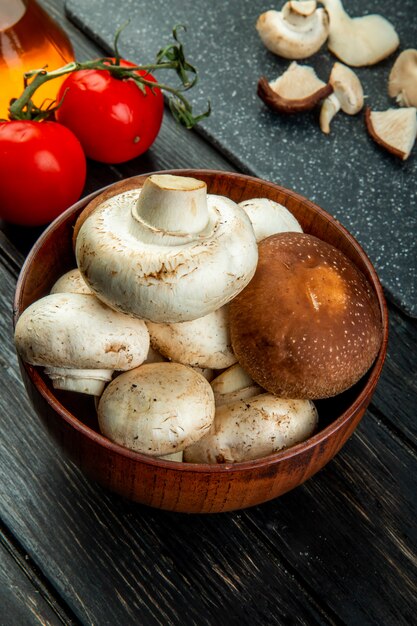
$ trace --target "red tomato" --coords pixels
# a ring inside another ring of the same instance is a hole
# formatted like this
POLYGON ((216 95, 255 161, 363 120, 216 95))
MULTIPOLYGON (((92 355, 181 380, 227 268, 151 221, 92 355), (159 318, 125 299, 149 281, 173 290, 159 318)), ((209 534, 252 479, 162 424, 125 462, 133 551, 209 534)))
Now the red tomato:
POLYGON ((79 141, 70 130, 55 122, 45 121, 40 122, 15 120, 0 123, 0 217, 12 223, 30 226, 42 225, 51 221, 72 204, 78 200, 83 190, 86 176, 86 159, 79 141))
MULTIPOLYGON (((106 163, 119 163, 127 161, 145 152, 155 140, 161 126, 163 114, 163 96, 161 90, 147 87, 145 95, 132 79, 120 79, 113 77, 107 70, 82 70, 71 73, 61 85, 57 98, 58 103, 63 98, 63 103, 56 112, 56 119, 73 131, 80 141, 87 156, 95 160, 106 163)), ((152 82, 156 82, 151 74, 141 70, 140 74, 152 82)), ((126 67, 135 65, 127 61, 120 61, 126 67)))

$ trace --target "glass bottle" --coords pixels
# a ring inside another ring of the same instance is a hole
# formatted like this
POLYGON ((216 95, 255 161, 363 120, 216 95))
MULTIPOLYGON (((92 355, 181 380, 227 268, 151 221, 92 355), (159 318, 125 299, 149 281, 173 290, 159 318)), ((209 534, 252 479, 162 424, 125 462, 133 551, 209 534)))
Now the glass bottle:
MULTIPOLYGON (((23 75, 26 71, 42 68, 46 66, 48 70, 56 69, 74 60, 74 54, 72 46, 68 37, 64 31, 46 12, 35 0, 0 0, 0 119, 7 119, 9 102, 11 98, 20 96, 24 88, 23 75)), ((35 104, 39 106, 46 100, 54 100, 60 85, 66 77, 59 77, 43 85, 36 93, 34 99, 35 104)))

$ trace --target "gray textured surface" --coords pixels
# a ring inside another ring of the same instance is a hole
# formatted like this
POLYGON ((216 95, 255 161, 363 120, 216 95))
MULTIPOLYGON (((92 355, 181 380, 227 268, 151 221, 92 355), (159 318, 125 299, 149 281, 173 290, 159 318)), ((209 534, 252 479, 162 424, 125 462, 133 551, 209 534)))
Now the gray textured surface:
MULTIPOLYGON (((189 95, 196 112, 202 111, 209 97, 213 111, 211 117, 200 124, 199 130, 244 170, 292 189, 314 201, 338 219, 359 240, 375 266, 388 295, 408 314, 417 317, 417 145, 408 160, 403 162, 380 149, 367 135, 362 114, 352 117, 339 113, 332 123, 331 135, 326 136, 319 130, 317 111, 292 117, 278 116, 267 109, 256 95, 256 83, 262 73, 271 81, 286 69, 288 61, 275 57, 264 48, 255 29, 256 18, 261 12, 282 5, 262 0, 214 0, 210 4, 200 0, 171 0, 168 5, 162 0, 125 0, 122 4, 106 0, 66 0, 68 16, 106 49, 111 50, 115 31, 129 17, 131 21, 120 41, 121 54, 138 63, 151 62, 162 45, 171 41, 172 26, 179 23, 188 25, 183 37, 187 55, 199 70, 200 83, 189 95)), ((417 17, 415 0, 396 2, 367 0, 366 13, 381 13, 395 25, 400 37, 400 50, 417 46, 417 17)), ((370 106, 377 111, 396 105, 386 94, 387 77, 396 54, 376 66, 357 70, 370 106)), ((325 81, 335 60, 324 45, 321 51, 303 63, 313 66, 320 77, 325 81)), ((361 0, 346 0, 345 5, 352 16, 365 13, 361 0)), ((173 145, 173 163, 175 167, 175 149, 173 145)))

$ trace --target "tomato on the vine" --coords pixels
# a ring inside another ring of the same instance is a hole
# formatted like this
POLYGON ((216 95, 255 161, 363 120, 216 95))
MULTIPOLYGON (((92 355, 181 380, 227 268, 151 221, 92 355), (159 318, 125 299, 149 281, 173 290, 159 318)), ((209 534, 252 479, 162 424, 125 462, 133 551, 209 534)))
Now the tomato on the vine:
MULTIPOLYGON (((148 149, 157 137, 162 121, 164 104, 161 89, 145 86, 145 94, 132 78, 117 78, 105 70, 85 69, 71 73, 62 84, 56 100, 62 103, 55 113, 57 121, 73 131, 80 141, 87 156, 92 159, 106 163, 119 163, 127 161, 140 155, 148 149)), ((142 70, 136 73, 152 82, 156 82, 155 78, 146 71, 142 70)), ((135 67, 132 62, 121 60, 120 65, 127 67, 135 67)))
POLYGON ((51 221, 72 204, 79 199, 84 187, 86 175, 86 159, 80 143, 73 133, 67 128, 55 122, 49 121, 38 122, 26 120, 0 122, 0 217, 11 223, 30 226, 43 225, 51 221))

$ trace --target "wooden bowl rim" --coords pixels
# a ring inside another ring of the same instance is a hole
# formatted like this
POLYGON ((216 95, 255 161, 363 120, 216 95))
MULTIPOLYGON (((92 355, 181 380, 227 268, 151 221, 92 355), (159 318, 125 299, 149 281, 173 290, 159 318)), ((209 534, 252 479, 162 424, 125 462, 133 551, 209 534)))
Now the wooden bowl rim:
POLYGON ((215 464, 179 463, 135 452, 111 441, 98 432, 92 429, 74 415, 58 400, 42 378, 37 368, 19 360, 32 382, 53 410, 72 427, 86 437, 107 450, 137 463, 179 472, 214 473, 224 473, 249 471, 272 466, 282 461, 305 453, 333 435, 349 421, 362 406, 367 406, 379 379, 386 355, 388 340, 388 312, 383 290, 377 274, 368 256, 356 239, 343 225, 326 211, 311 201, 296 192, 272 182, 244 174, 219 170, 175 169, 173 170, 155 171, 131 177, 118 181, 93 192, 70 207, 53 221, 45 230, 31 249, 21 269, 16 285, 13 309, 13 321, 15 326, 20 312, 27 272, 38 252, 42 248, 44 241, 61 223, 66 221, 71 214, 76 213, 97 196, 115 185, 136 179, 144 179, 153 174, 169 174, 199 177, 199 175, 220 176, 259 183, 285 195, 307 206, 337 228, 360 255, 371 277, 371 284, 377 295, 382 322, 383 338, 379 353, 372 366, 365 375, 369 378, 364 387, 352 404, 326 427, 305 441, 262 458, 235 463, 215 464))

